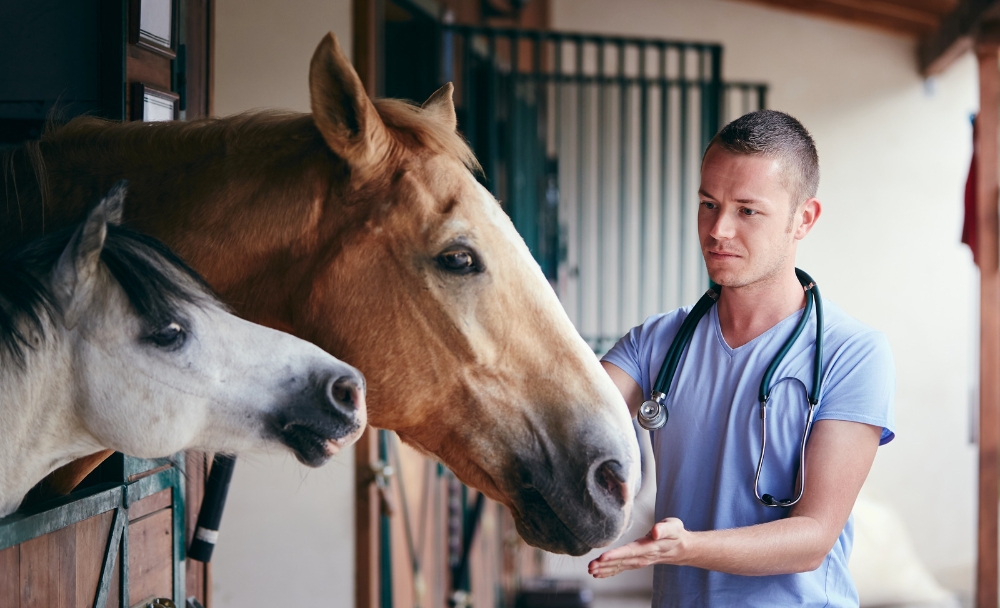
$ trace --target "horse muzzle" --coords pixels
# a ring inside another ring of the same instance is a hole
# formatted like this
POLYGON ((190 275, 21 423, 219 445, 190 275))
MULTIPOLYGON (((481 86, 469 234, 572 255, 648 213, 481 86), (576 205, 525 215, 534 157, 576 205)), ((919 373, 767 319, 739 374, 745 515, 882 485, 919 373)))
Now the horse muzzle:
POLYGON ((551 552, 581 555, 594 548, 609 545, 624 532, 630 520, 634 497, 638 490, 639 478, 637 454, 627 445, 626 438, 596 437, 580 437, 576 451, 561 451, 550 441, 540 437, 536 448, 516 457, 513 480, 518 486, 507 495, 513 499, 511 506, 518 532, 527 543, 551 552))
POLYGON ((292 397, 289 402, 281 406, 268 417, 267 433, 292 450, 298 460, 307 466, 316 467, 323 464, 342 449, 357 440, 366 425, 365 380, 361 373, 352 367, 345 365, 333 373, 319 377, 310 382, 308 387, 292 397))

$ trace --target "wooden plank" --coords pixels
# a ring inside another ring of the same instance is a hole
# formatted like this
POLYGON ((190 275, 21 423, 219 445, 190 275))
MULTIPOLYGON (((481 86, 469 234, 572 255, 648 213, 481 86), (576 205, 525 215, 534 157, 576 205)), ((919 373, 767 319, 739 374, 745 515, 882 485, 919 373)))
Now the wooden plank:
POLYGON ((873 26, 904 34, 925 34, 934 30, 941 18, 940 14, 917 7, 891 2, 875 0, 744 0, 742 1, 828 17, 853 23, 873 26))
POLYGON ((14 546, 0 551, 0 606, 12 608, 20 608, 20 546, 14 546))
POLYGON ((88 608, 93 604, 98 587, 105 550, 111 531, 111 527, 114 516, 114 511, 109 511, 83 521, 76 525, 76 601, 75 606, 88 608))
MULTIPOLYGON (((185 514, 186 546, 190 546, 196 527, 197 519, 204 495, 207 465, 210 460, 209 456, 202 452, 191 451, 186 454, 185 474, 186 480, 185 514)), ((207 564, 189 558, 186 562, 186 592, 188 596, 194 596, 208 608, 210 595, 210 590, 207 586, 207 564)))
POLYGON ((353 63, 357 72, 369 95, 373 97, 381 90, 380 74, 382 70, 380 66, 382 17, 380 9, 383 3, 378 0, 353 0, 353 63))
POLYGON ((128 537, 129 593, 130 601, 136 602, 152 597, 171 598, 173 594, 172 565, 172 509, 165 509, 129 523, 128 537))
POLYGON ((975 148, 977 160, 977 230, 980 273, 980 373, 978 523, 976 602, 978 608, 996 608, 998 604, 998 557, 998 519, 1000 515, 1000 463, 997 456, 1000 449, 1000 260, 998 256, 1000 221, 997 208, 1000 191, 1000 156, 997 149, 1000 136, 1000 66, 997 43, 977 46, 980 92, 980 112, 977 119, 975 148))
POLYGON ((190 119, 207 116, 209 112, 208 96, 209 92, 209 62, 208 57, 211 50, 210 43, 210 0, 186 0, 182 7, 186 33, 186 67, 186 118, 190 119))
POLYGON ((928 76, 943 72, 956 59, 972 47, 971 41, 976 37, 977 31, 981 24, 995 19, 1000 11, 1000 0, 961 0, 960 4, 950 13, 942 18, 937 28, 922 39, 918 46, 918 60, 921 73, 928 76))
POLYGON ((355 604, 357 608, 376 608, 379 604, 379 527, 380 501, 371 466, 378 461, 377 431, 369 426, 355 445, 356 486, 355 493, 355 604))
MULTIPOLYGON (((369 426, 355 445, 355 601, 356 608, 376 608, 379 604, 379 526, 380 500, 374 480, 373 467, 378 461, 377 431, 369 426)), ((379 63, 381 36, 379 31, 382 3, 378 0, 353 0, 353 64, 369 96, 374 97, 379 89, 379 63)))
POLYGON ((56 606, 72 606, 76 599, 75 555, 76 551, 76 526, 69 526, 26 542, 21 545, 20 556, 20 585, 21 589, 20 606, 24 608, 50 608, 56 606))
POLYGON ((169 488, 155 493, 133 504, 128 510, 129 520, 134 521, 152 513, 170 507, 172 502, 172 489, 169 488))

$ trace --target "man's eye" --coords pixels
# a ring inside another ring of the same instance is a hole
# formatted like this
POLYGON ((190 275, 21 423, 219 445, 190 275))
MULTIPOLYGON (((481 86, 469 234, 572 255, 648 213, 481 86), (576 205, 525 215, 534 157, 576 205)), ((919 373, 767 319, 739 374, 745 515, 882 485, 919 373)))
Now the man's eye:
POLYGON ((758 213, 756 210, 747 208, 743 208, 742 210, 741 208, 741 213, 746 216, 752 216, 757 214, 758 213))
POLYGON ((159 347, 164 348, 176 348, 183 344, 186 336, 185 330, 176 322, 172 322, 149 335, 146 339, 159 347))
POLYGON ((702 206, 703 206, 707 209, 711 210, 716 208, 716 204, 710 201, 701 201, 702 206))

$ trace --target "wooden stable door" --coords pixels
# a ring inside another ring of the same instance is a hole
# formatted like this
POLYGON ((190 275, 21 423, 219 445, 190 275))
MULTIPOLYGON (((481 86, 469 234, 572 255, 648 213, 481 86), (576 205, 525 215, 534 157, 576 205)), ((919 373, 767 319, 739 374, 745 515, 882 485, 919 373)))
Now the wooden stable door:
MULTIPOLYGON (((0 152, 41 136, 48 122, 59 124, 85 114, 116 120, 183 120, 211 114, 211 54, 214 9, 212 0, 33 0, 0 3, 0 152)), ((184 559, 200 506, 210 454, 192 453, 166 461, 148 461, 115 454, 84 479, 70 495, 52 500, 34 496, 16 513, 0 520, 0 608, 120 606, 133 607, 153 598, 168 598, 181 607, 190 600, 210 607, 210 568, 200 562, 184 559)))

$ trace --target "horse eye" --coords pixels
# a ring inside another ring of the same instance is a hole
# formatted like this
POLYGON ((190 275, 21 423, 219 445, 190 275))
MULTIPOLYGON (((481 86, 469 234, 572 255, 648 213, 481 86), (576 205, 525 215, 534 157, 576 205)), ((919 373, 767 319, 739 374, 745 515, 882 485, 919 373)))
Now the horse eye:
POLYGON ((482 269, 480 264, 472 252, 465 249, 456 249, 443 252, 437 258, 438 265, 443 269, 449 272, 457 274, 468 274, 481 271, 482 269))
POLYGON ((162 348, 179 347, 184 341, 186 334, 184 329, 177 322, 172 322, 148 336, 149 341, 162 348))

